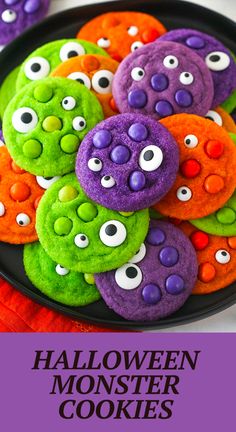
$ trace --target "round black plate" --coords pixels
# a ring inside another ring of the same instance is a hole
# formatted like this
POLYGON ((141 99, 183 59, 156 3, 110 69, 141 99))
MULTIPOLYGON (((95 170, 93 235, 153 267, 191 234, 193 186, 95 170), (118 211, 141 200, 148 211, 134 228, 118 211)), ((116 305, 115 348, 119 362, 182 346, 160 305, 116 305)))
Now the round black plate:
MULTIPOLYGON (((74 37, 80 27, 94 16, 105 12, 119 10, 134 10, 148 13, 157 17, 170 29, 180 27, 189 27, 198 29, 216 36, 232 51, 236 53, 236 43, 233 39, 236 29, 235 23, 216 13, 197 5, 181 1, 161 0, 130 0, 92 5, 70 9, 50 17, 26 32, 9 45, 0 55, 0 83, 11 70, 23 61, 26 56, 37 47, 49 41, 62 38, 74 37)), ((123 319, 107 308, 102 300, 86 307, 74 308, 62 305, 47 298, 33 286, 25 275, 22 263, 22 247, 0 243, 0 274, 22 292, 38 302, 76 319, 81 319, 98 324, 135 330, 140 329, 155 329, 182 324, 211 315, 230 306, 236 302, 236 282, 225 289, 206 296, 192 296, 178 312, 163 320, 148 322, 130 322, 123 319)))

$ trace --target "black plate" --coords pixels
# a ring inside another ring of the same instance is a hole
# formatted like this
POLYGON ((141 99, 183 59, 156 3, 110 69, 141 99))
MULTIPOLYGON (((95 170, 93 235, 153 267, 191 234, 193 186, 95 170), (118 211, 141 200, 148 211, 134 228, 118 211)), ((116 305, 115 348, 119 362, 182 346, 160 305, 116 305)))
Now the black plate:
MULTIPOLYGON (((211 34, 217 37, 232 51, 236 53, 236 41, 232 40, 236 32, 236 27, 235 23, 217 13, 196 5, 180 1, 158 0, 129 0, 85 6, 64 11, 48 18, 24 33, 8 46, 0 55, 0 83, 11 70, 23 61, 26 56, 37 47, 49 41, 61 38, 75 37, 78 30, 86 21, 99 14, 110 11, 134 10, 149 13, 160 19, 168 29, 183 27, 192 27, 211 34)), ((131 330, 140 329, 155 329, 182 324, 206 317, 230 306, 236 302, 236 282, 225 289, 206 296, 191 296, 182 308, 176 313, 160 321, 144 322, 130 322, 123 319, 107 308, 102 300, 86 307, 76 308, 64 306, 47 298, 33 286, 25 275, 22 263, 22 247, 0 243, 0 274, 22 292, 38 302, 76 319, 82 319, 93 323, 110 326, 126 328, 131 330)))

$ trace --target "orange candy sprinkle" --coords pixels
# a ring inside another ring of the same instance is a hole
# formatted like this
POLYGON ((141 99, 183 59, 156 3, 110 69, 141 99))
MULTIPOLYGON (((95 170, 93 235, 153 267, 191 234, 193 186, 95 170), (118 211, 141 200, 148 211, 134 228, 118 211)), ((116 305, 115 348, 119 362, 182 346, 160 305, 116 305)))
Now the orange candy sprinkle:
POLYGON ((31 192, 29 186, 25 183, 21 182, 17 182, 11 186, 10 191, 11 198, 16 201, 20 202, 24 201, 29 197, 31 192))
POLYGON ((204 186, 206 191, 211 194, 215 194, 221 191, 224 187, 224 180, 221 176, 213 174, 211 175, 210 175, 205 179, 204 186))
POLYGON ((207 263, 204 263, 199 266, 198 275, 199 280, 200 280, 205 283, 212 281, 215 277, 216 273, 216 270, 214 266, 210 263, 206 262, 207 263))

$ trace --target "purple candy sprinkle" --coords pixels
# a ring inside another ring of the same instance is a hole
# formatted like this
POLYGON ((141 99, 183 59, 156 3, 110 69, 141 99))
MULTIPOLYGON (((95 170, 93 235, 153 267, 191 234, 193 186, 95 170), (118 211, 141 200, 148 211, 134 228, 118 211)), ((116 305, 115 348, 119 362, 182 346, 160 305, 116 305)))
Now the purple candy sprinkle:
POLYGON ((166 290, 169 294, 176 295, 180 294, 184 291, 185 287, 183 278, 178 275, 173 274, 175 275, 170 275, 166 280, 165 284, 166 290))
POLYGON ((124 145, 117 145, 111 152, 110 157, 113 162, 117 164, 123 164, 127 163, 130 158, 130 150, 124 145))
POLYGON ((204 47, 205 46, 205 42, 204 39, 198 36, 191 36, 187 38, 186 43, 187 46, 194 49, 200 49, 204 47))
POLYGON ((161 264, 167 267, 171 267, 177 264, 177 263, 179 259, 179 255, 177 249, 173 247, 167 246, 162 249, 159 254, 159 257, 161 264))
POLYGON ((165 74, 161 73, 157 73, 151 77, 151 85, 154 90, 160 92, 168 88, 169 84, 169 82, 168 78, 165 74))
POLYGON ((156 285, 151 283, 145 286, 142 291, 142 296, 145 303, 152 305, 156 304, 160 301, 162 296, 160 288, 156 285))
POLYGON ((155 106, 155 111, 162 117, 164 117, 172 115, 174 111, 172 106, 170 102, 163 100, 158 102, 157 102, 155 106))
POLYGON ((164 243, 164 242, 166 238, 164 231, 158 228, 150 228, 147 236, 146 241, 150 244, 156 246, 161 244, 164 243))
POLYGON ((128 134, 130 138, 137 142, 140 142, 144 140, 148 137, 148 132, 147 127, 140 123, 135 123, 131 125, 128 131, 128 134))
POLYGON ((27 0, 24 6, 24 11, 29 14, 34 13, 39 9, 41 2, 41 0, 27 0))
POLYGON ((189 91, 182 89, 184 90, 178 90, 175 94, 175 99, 178 105, 182 107, 187 107, 191 106, 193 102, 193 98, 191 93, 189 91))
POLYGON ((104 129, 105 130, 101 130, 96 133, 93 138, 93 144, 95 147, 100 149, 105 148, 109 146, 112 140, 112 136, 110 132, 109 131, 104 129))
POLYGON ((20 1, 18 0, 4 0, 4 3, 9 6, 14 5, 20 1))
POLYGON ((128 103, 131 107, 136 108, 142 108, 146 105, 147 101, 147 96, 145 91, 143 90, 133 90, 129 92, 128 97, 128 103))
POLYGON ((135 171, 133 172, 132 172, 129 178, 129 185, 131 190, 135 191, 139 191, 143 189, 145 185, 146 181, 145 175, 141 172, 139 171, 135 171))

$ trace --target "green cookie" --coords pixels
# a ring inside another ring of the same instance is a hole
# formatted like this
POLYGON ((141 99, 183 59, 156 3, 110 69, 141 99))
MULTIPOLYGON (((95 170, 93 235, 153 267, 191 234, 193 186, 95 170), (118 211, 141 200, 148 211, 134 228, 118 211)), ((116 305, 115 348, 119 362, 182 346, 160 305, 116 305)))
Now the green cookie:
POLYGON ((3 120, 3 135, 10 154, 17 165, 35 175, 44 176, 59 176, 74 170, 76 154, 81 141, 90 129, 103 119, 103 113, 102 108, 96 97, 83 85, 75 81, 64 78, 47 77, 39 82, 33 82, 19 92, 8 105, 3 120))
POLYGON ((18 66, 9 73, 3 82, 1 87, 0 90, 0 117, 3 118, 3 115, 7 106, 11 99, 15 96, 16 92, 16 82, 20 68, 20 66, 18 66))
POLYGON ((107 271, 119 267, 133 257, 139 249, 147 233, 149 224, 149 215, 147 209, 131 213, 121 213, 107 209, 95 203, 86 196, 77 180, 75 174, 70 174, 63 177, 53 184, 44 194, 38 206, 36 220, 36 229, 42 246, 52 259, 66 268, 84 273, 95 273, 107 271))
POLYGON ((69 59, 78 55, 91 54, 98 54, 108 56, 108 55, 104 50, 93 43, 78 39, 63 39, 50 42, 38 48, 29 55, 22 64, 18 76, 16 87, 18 92, 23 87, 31 82, 47 77, 59 64, 69 59))
POLYGON ((35 242, 24 247, 24 265, 26 274, 34 285, 44 294, 56 301, 71 306, 84 306, 100 299, 100 295, 94 283, 93 275, 85 274, 71 271, 55 263, 46 253, 39 242, 35 242))
POLYGON ((208 216, 198 219, 189 221, 195 226, 203 231, 207 232, 207 233, 219 236, 236 236, 236 190, 231 198, 227 202, 224 207, 223 207, 214 213, 208 216))

